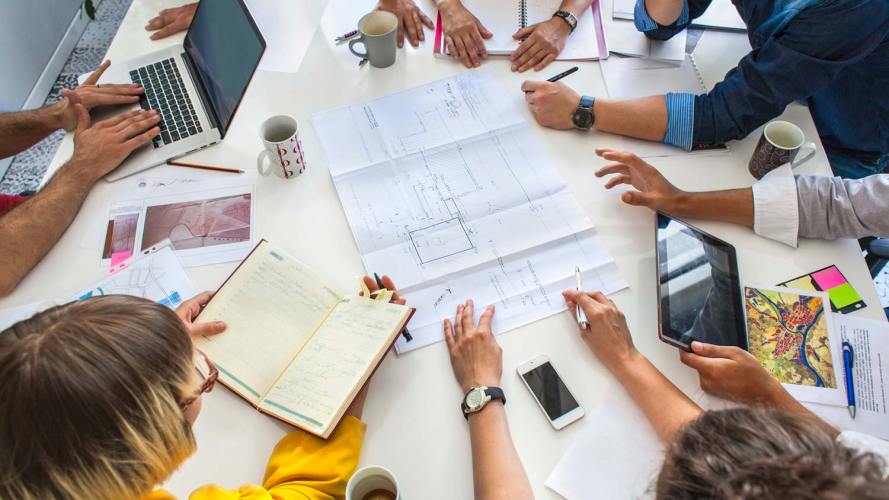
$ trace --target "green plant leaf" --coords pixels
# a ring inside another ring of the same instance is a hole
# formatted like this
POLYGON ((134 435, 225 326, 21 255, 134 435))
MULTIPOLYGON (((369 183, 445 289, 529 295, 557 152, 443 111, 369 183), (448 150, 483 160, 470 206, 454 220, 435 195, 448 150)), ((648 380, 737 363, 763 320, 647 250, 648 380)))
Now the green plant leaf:
POLYGON ((95 7, 92 0, 84 0, 83 8, 87 15, 91 20, 95 20, 95 16, 96 12, 95 7))

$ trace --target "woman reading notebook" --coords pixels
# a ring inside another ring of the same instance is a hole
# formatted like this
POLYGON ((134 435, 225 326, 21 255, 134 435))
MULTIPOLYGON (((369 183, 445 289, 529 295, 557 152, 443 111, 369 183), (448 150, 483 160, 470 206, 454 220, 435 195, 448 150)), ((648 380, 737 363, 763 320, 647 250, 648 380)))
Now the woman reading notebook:
MULTIPOLYGON (((211 390, 219 373, 207 357, 193 347, 193 340, 208 335, 225 336, 226 325, 213 322, 194 324, 193 320, 213 295, 206 292, 182 304, 176 312, 142 298, 116 295, 98 297, 51 308, 0 332, 0 450, 0 498, 173 499, 167 491, 155 489, 197 449, 192 427, 200 411, 202 394, 211 390)), ((350 405, 345 416, 327 441, 297 429, 284 436, 272 452, 262 485, 247 485, 231 490, 207 484, 190 495, 191 500, 240 499, 318 500, 344 497, 347 482, 357 466, 365 430, 361 417, 366 391, 366 386, 350 405)), ((377 288, 373 280, 365 276, 365 283, 372 293, 377 288)), ((394 291, 393 282, 384 276, 383 285, 394 291)), ((404 304, 397 295, 393 301, 404 304)))

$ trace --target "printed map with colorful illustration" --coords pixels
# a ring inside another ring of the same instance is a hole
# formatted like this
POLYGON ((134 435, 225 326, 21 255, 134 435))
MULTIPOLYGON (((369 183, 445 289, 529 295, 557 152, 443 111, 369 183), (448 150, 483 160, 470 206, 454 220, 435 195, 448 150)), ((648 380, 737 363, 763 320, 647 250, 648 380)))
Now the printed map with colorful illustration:
POLYGON ((830 345, 824 300, 818 296, 803 295, 789 291, 779 291, 745 287, 745 305, 747 320, 749 350, 771 374, 783 383, 815 387, 837 388, 837 382, 830 345))

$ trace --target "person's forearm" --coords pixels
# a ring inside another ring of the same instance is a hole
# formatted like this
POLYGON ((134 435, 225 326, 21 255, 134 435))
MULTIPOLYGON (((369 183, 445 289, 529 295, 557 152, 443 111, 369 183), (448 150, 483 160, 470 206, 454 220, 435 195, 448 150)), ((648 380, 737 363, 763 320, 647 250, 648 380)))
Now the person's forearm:
POLYGON ((452 6, 457 6, 462 4, 460 0, 434 0, 435 4, 438 9, 445 9, 452 6))
POLYGON ((651 19, 663 26, 669 26, 676 22, 680 16, 686 0, 644 0, 645 9, 651 19))
POLYGON ((469 423, 472 451, 475 500, 519 500, 534 499, 531 487, 515 448, 510 435, 504 407, 499 401, 492 401, 479 412, 469 415, 469 423))
POLYGON ((783 412, 795 414, 805 418, 813 419, 821 424, 835 437, 839 434, 838 430, 812 412, 792 396, 781 384, 776 382, 766 398, 762 400, 756 400, 751 403, 757 406, 775 409, 783 412))
POLYGON ((754 206, 752 188, 742 188, 730 190, 702 192, 682 192, 665 204, 664 211, 673 216, 709 220, 725 221, 753 228, 754 216, 754 206))
POLYGON ((0 158, 5 158, 19 153, 35 144, 63 126, 62 112, 63 108, 62 102, 34 110, 29 110, 17 112, 0 113, 0 158))
POLYGON ((623 100, 596 99, 594 106, 595 121, 593 127, 600 131, 654 141, 662 141, 666 132, 668 120, 667 110, 664 96, 652 96, 640 98, 623 100))
POLYGON ((92 186, 98 180, 90 174, 88 170, 70 162, 61 168, 44 189, 30 199, 17 206, 0 218, 0 250, 4 263, 0 272, 0 296, 7 296, 28 272, 49 252, 73 220, 92 186))
POLYGON ((610 369, 646 416, 661 439, 667 442, 680 429, 698 417, 702 412, 699 406, 692 401, 674 385, 643 355, 636 353, 633 359, 622 363, 610 369))

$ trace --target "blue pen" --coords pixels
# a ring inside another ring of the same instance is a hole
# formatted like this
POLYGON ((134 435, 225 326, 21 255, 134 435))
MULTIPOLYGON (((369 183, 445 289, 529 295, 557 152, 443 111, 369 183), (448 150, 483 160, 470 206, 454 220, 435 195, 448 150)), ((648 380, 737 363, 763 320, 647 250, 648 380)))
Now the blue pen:
POLYGON ((855 396, 853 378, 854 353, 851 344, 844 340, 842 343, 845 377, 845 381, 847 396, 848 407, 850 414, 853 419, 855 418, 856 410, 855 396))

